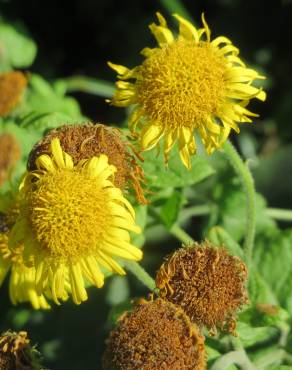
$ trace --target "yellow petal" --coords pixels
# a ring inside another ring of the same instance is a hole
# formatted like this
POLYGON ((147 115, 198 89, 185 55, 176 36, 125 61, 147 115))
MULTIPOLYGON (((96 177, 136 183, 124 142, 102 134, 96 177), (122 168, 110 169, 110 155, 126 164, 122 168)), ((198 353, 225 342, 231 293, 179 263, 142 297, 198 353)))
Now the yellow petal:
POLYGON ((188 170, 192 169, 191 168, 190 155, 188 149, 188 147, 186 146, 180 149, 179 150, 180 157, 183 163, 188 170))
POLYGON ((116 71, 119 75, 124 75, 130 72, 130 69, 124 66, 116 64, 109 62, 108 63, 106 63, 110 66, 109 67, 116 71))
POLYGON ((160 139, 164 132, 163 128, 160 126, 152 124, 149 124, 142 130, 141 135, 141 141, 140 145, 142 150, 149 150, 153 148, 157 143, 160 139))
POLYGON ((106 267, 107 266, 109 266, 109 270, 112 271, 113 271, 121 275, 126 275, 126 273, 124 269, 115 261, 105 253, 101 251, 99 251, 98 254, 98 262, 99 262, 106 267))
POLYGON ((204 13, 202 13, 202 17, 201 15, 203 25, 204 25, 205 32, 207 37, 207 40, 210 41, 211 33, 211 32, 207 23, 205 19, 205 17, 204 13))
POLYGON ((179 22, 179 35, 188 40, 194 40, 196 44, 197 43, 199 42, 199 37, 197 29, 188 21, 182 17, 177 14, 173 14, 173 15, 179 22))
POLYGON ((59 168, 66 168, 65 163, 61 146, 60 141, 58 138, 53 138, 51 142, 51 149, 52 155, 56 163, 59 168))
POLYGON ((217 47, 222 44, 232 44, 232 42, 227 38, 223 36, 220 36, 216 38, 211 42, 211 45, 215 46, 216 47, 217 47))
POLYGON ((82 275, 81 268, 79 263, 75 263, 77 264, 71 264, 70 269, 70 275, 69 273, 71 287, 72 289, 72 297, 75 304, 79 304, 84 301, 88 298, 85 287, 84 286, 84 281, 82 275))
POLYGON ((43 169, 49 172, 55 172, 56 170, 55 166, 50 156, 46 154, 44 154, 40 156, 36 159, 36 165, 39 170, 43 169))
POLYGON ((173 34, 172 33, 169 29, 162 26, 158 26, 154 23, 149 26, 149 27, 151 31, 156 39, 159 45, 159 46, 163 46, 165 44, 171 44, 174 40, 173 34))

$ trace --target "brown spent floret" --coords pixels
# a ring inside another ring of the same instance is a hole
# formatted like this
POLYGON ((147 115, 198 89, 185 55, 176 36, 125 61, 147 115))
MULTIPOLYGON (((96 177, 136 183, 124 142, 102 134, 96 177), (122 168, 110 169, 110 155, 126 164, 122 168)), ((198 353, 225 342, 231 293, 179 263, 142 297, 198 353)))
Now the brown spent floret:
POLYGON ((123 190, 134 189, 138 201, 143 204, 147 203, 141 184, 145 181, 143 171, 137 163, 134 155, 129 150, 131 145, 123 139, 121 131, 115 128, 99 124, 94 125, 90 123, 82 125, 66 125, 51 131, 40 141, 36 144, 30 153, 27 166, 29 171, 36 169, 35 160, 42 154, 49 153, 51 140, 56 137, 59 137, 62 149, 72 157, 74 164, 76 164, 81 160, 88 159, 94 156, 98 156, 102 154, 106 154, 110 164, 114 165, 117 169, 114 180, 114 185, 123 190))
POLYGON ((0 75, 0 116, 5 116, 11 112, 17 105, 19 103, 22 96, 23 92, 27 85, 27 79, 23 73, 18 71, 14 71, 10 72, 2 73, 0 75))
POLYGON ((0 135, 0 187, 8 177, 10 171, 19 159, 20 157, 20 147, 17 141, 13 135, 9 133, 5 133, 0 135))
POLYGON ((155 301, 145 302, 136 306, 132 312, 123 315, 116 328, 110 334, 106 342, 107 346, 103 358, 103 370, 202 370, 206 369, 206 358, 204 342, 204 338, 200 333, 195 325, 191 323, 186 314, 179 308, 169 302, 158 299, 155 301))
POLYGON ((196 323, 199 327, 205 326, 210 330, 209 335, 215 335, 216 331, 216 327, 222 330, 236 335, 235 331, 236 325, 236 311, 244 304, 248 302, 245 284, 247 277, 247 270, 245 264, 237 257, 229 255, 225 248, 221 247, 216 247, 206 241, 201 244, 196 243, 190 247, 185 247, 175 251, 172 255, 168 256, 158 271, 156 278, 156 284, 160 291, 160 297, 169 301, 181 307, 187 314, 190 318, 192 322, 196 323))
POLYGON ((18 333, 9 331, 4 333, 0 337, 0 370, 34 370, 35 368, 33 365, 31 357, 28 350, 29 348, 29 340, 27 337, 27 333, 23 331, 18 333))

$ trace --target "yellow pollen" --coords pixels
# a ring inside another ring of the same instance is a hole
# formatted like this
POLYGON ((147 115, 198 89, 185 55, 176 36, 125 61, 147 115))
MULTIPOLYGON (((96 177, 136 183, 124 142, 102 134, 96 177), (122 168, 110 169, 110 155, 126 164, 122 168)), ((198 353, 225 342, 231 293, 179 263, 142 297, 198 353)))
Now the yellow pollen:
POLYGON ((139 68, 139 75, 137 83, 138 97, 138 101, 149 120, 157 123, 166 129, 183 127, 196 128, 200 126, 206 119, 212 115, 217 115, 225 98, 225 88, 224 75, 227 68, 227 64, 223 56, 219 55, 218 50, 213 47, 208 43, 202 41, 196 45, 194 42, 182 39, 178 39, 172 43, 165 45, 160 49, 156 49, 151 56, 149 56, 139 68))
POLYGON ((111 221, 109 215, 111 214, 109 210, 110 205, 108 201, 107 191, 98 180, 91 177, 90 174, 77 170, 60 169, 59 171, 45 173, 37 183, 36 188, 31 191, 29 196, 30 218, 32 229, 40 246, 49 257, 63 259, 71 258, 76 261, 86 255, 94 253, 94 246, 104 240, 104 234, 109 227, 111 221))

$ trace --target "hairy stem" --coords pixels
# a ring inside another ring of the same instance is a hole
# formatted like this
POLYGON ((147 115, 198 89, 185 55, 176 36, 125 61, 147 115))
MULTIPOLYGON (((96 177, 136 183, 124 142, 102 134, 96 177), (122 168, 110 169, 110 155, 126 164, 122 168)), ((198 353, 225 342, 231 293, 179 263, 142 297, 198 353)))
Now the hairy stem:
POLYGON ((244 244, 244 249, 246 260, 248 267, 251 263, 252 253, 254 243, 256 220, 255 191, 253 178, 247 165, 243 161, 234 147, 228 140, 223 146, 223 152, 228 159, 234 170, 239 177, 243 186, 246 196, 246 206, 247 210, 246 215, 246 228, 244 244))
POLYGON ((152 291, 155 290, 156 286, 154 279, 144 270, 140 264, 134 261, 124 261, 125 267, 128 270, 141 282, 150 290, 152 291))
POLYGON ((187 233, 177 224, 175 224, 171 227, 170 232, 170 233, 183 243, 183 244, 187 246, 194 243, 194 239, 187 233))

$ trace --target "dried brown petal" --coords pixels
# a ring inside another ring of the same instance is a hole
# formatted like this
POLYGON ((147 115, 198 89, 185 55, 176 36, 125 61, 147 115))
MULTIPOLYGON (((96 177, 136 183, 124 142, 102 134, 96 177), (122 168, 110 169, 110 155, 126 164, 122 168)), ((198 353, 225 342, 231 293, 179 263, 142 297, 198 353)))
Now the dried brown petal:
POLYGON ((201 370, 206 369, 206 359, 204 343, 204 338, 197 329, 196 325, 192 324, 186 314, 179 308, 169 302, 158 299, 155 301, 145 302, 138 305, 134 308, 133 312, 123 315, 118 324, 117 328, 111 332, 107 341, 107 347, 103 357, 103 370, 201 370))
POLYGON ((213 246, 206 241, 200 245, 196 243, 192 246, 188 248, 181 248, 168 257, 159 270, 156 277, 156 284, 160 291, 160 296, 181 307, 189 316, 192 321, 200 326, 207 326, 210 330, 210 335, 216 334, 216 327, 228 332, 235 333, 236 323, 236 312, 243 304, 247 303, 247 292, 244 285, 247 277, 247 272, 245 264, 237 257, 229 255, 226 249, 213 246))
POLYGON ((143 191, 141 184, 144 180, 144 176, 141 167, 137 164, 135 156, 132 154, 130 144, 123 138, 121 130, 101 124, 94 125, 89 123, 82 125, 65 125, 57 129, 50 131, 41 141, 36 144, 29 155, 28 164, 28 170, 32 170, 36 169, 35 161, 38 156, 45 153, 49 153, 51 140, 56 137, 60 138, 61 145, 64 151, 70 155, 73 159, 75 165, 81 160, 86 159, 103 154, 107 155, 110 164, 114 165, 117 169, 114 181, 115 185, 123 190, 134 189, 136 193, 137 200, 141 203, 147 203, 143 191))
POLYGON ((16 106, 19 102, 21 98, 23 92, 27 84, 27 80, 23 73, 18 71, 11 71, 13 72, 8 72, 0 74, 0 116, 5 116, 11 112, 16 106))
POLYGON ((30 347, 30 342, 25 331, 22 331, 18 333, 9 331, 7 331, 0 336, 0 370, 38 370, 40 367, 35 355, 38 354, 36 350, 30 347))
POLYGON ((9 133, 5 133, 0 135, 0 186, 2 185, 9 175, 9 172, 14 165, 15 165, 17 161, 20 157, 20 148, 19 144, 13 135, 9 133))

